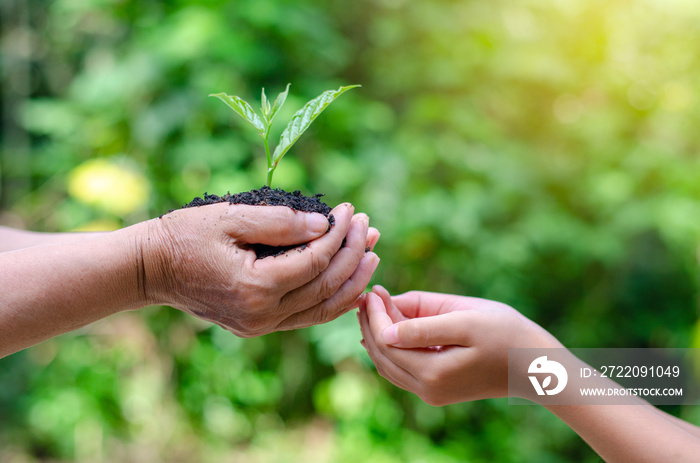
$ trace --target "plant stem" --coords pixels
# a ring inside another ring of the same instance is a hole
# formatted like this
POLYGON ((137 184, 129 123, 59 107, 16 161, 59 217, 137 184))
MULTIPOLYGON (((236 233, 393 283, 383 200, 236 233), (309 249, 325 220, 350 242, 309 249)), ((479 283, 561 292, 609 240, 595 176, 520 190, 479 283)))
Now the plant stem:
POLYGON ((268 167, 267 178, 267 186, 270 187, 271 185, 272 176, 274 171, 272 164, 271 156, 268 141, 266 136, 264 139, 264 143, 266 154, 268 167))

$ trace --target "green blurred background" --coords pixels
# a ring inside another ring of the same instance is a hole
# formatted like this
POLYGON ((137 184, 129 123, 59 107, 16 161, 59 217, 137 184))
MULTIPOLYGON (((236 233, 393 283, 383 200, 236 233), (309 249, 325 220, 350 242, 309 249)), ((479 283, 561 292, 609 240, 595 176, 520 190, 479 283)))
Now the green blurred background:
MULTIPOLYGON (((257 133, 208 93, 227 91, 258 102, 261 86, 274 95, 291 82, 290 96, 276 128, 308 99, 343 84, 363 84, 329 108, 285 158, 275 176, 276 186, 325 193, 329 205, 351 200, 383 234, 376 250, 383 260, 373 280, 395 293, 418 289, 473 295, 507 302, 545 327, 569 347, 698 347, 698 239, 700 235, 700 165, 699 148, 700 3, 692 0, 479 0, 412 2, 405 0, 206 0, 0 0, 2 18, 0 224, 45 231, 113 229, 156 216, 204 193, 240 192, 265 183, 265 164, 257 133)), ((323 326, 244 340, 169 308, 149 308, 138 313, 123 314, 0 360, 0 461, 227 462, 521 462, 598 461, 597 457, 572 431, 539 406, 509 406, 504 399, 433 408, 378 377, 362 348, 354 313, 323 326)), ((698 409, 679 406, 668 411, 700 424, 698 409)))

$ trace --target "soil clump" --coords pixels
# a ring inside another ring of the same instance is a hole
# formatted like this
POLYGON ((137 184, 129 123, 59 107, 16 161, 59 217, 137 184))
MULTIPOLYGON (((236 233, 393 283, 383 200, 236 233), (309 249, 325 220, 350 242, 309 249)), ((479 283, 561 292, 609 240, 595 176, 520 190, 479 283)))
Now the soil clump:
MULTIPOLYGON (((279 188, 273 189, 267 186, 235 194, 228 193, 222 196, 212 195, 205 192, 203 198, 197 197, 181 208, 196 207, 224 202, 234 205, 240 204, 258 206, 286 206, 297 211, 304 212, 321 213, 329 219, 329 231, 335 220, 331 212, 332 208, 320 200, 323 194, 316 194, 312 196, 303 195, 300 191, 288 192, 279 188)), ((261 244, 252 245, 259 259, 281 255, 288 250, 296 248, 301 252, 306 248, 306 244, 278 247, 261 244)))

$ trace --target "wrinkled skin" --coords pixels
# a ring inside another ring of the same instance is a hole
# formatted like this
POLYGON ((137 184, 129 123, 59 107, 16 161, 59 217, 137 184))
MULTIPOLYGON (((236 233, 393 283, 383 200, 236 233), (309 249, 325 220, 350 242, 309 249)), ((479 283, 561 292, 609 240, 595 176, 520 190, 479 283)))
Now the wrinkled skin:
POLYGON ((197 208, 178 210, 149 222, 148 236, 143 240, 143 282, 140 287, 149 303, 170 305, 198 317, 215 323, 241 337, 253 337, 280 330, 290 330, 330 321, 356 306, 355 301, 365 289, 379 260, 373 252, 365 252, 366 247, 373 248, 380 234, 368 225, 368 217, 363 214, 353 215, 354 209, 350 204, 341 204, 332 211, 336 222, 327 233, 328 223, 322 215, 297 212, 287 207, 232 205, 222 203, 197 208), (279 256, 258 259, 251 245, 260 243, 275 246, 309 244, 303 249, 292 249, 279 256), (316 216, 317 222, 309 222, 309 216, 316 216))

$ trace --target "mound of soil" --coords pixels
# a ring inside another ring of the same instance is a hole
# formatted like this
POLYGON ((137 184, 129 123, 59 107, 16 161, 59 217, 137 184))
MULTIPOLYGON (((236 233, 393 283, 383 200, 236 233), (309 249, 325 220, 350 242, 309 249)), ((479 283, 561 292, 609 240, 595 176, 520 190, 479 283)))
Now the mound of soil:
MULTIPOLYGON (((298 190, 291 193, 281 189, 272 189, 266 185, 261 188, 232 195, 228 193, 222 196, 205 194, 203 198, 197 197, 181 208, 196 207, 224 202, 228 202, 233 205, 237 204, 250 205, 286 206, 298 211, 305 212, 321 213, 329 219, 329 231, 335 220, 331 213, 332 208, 320 200, 323 194, 316 194, 310 197, 304 195, 298 190)), ((307 245, 275 247, 261 244, 257 244, 253 246, 259 259, 267 257, 280 255, 290 249, 297 248, 302 251, 307 245)))

